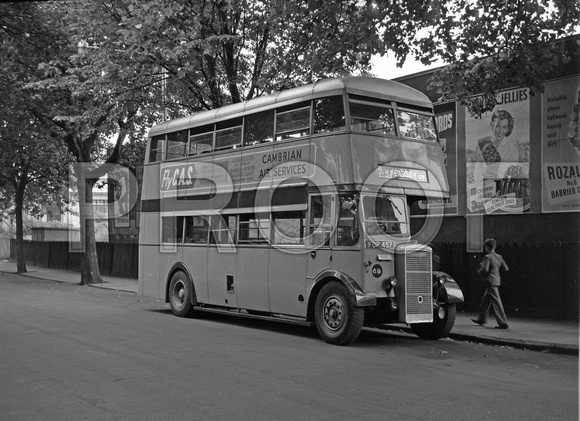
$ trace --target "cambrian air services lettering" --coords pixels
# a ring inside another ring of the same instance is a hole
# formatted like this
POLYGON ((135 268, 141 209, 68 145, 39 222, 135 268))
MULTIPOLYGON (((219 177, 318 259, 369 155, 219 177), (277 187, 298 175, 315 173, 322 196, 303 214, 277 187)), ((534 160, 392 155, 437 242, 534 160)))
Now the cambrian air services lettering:
MULTIPOLYGON (((267 165, 272 164, 275 166, 288 161, 298 161, 302 159, 302 149, 297 149, 295 150, 285 151, 266 154, 262 156, 262 163, 267 165)), ((283 177, 303 175, 307 172, 305 164, 287 166, 278 166, 271 174, 272 167, 263 169, 260 171, 259 178, 261 179, 270 174, 272 177, 283 177)))
POLYGON ((299 150, 286 151, 282 152, 278 152, 264 155, 262 158, 262 162, 265 164, 281 162, 295 160, 302 160, 302 150, 298 149, 299 150))

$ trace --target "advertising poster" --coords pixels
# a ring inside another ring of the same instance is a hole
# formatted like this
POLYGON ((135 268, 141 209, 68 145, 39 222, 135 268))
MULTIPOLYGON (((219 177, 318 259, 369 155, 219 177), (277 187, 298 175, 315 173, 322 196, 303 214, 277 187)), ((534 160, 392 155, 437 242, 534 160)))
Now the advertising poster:
POLYGON ((129 190, 129 179, 127 174, 125 172, 129 170, 124 167, 124 171, 119 170, 115 175, 114 181, 111 184, 113 187, 114 200, 112 204, 114 211, 114 224, 115 228, 126 228, 130 227, 130 220, 129 213, 130 209, 129 190))
POLYGON ((418 202, 418 209, 412 208, 412 216, 425 215, 429 209, 430 215, 458 215, 457 170, 457 136, 456 113, 456 102, 435 105, 434 109, 436 117, 436 122, 441 144, 445 158, 445 166, 449 183, 450 197, 446 199, 440 199, 422 200, 418 202))
POLYGON ((576 77, 547 83, 542 98, 542 178, 543 182, 542 207, 542 212, 557 212, 576 211, 580 210, 580 135, 579 124, 580 102, 580 77, 576 77))
POLYGON ((478 119, 466 111, 466 162, 467 188, 466 195, 468 212, 474 214, 522 213, 530 210, 529 186, 530 138, 529 128, 530 104, 529 88, 519 88, 501 92, 496 97, 497 103, 493 111, 485 113, 478 119))

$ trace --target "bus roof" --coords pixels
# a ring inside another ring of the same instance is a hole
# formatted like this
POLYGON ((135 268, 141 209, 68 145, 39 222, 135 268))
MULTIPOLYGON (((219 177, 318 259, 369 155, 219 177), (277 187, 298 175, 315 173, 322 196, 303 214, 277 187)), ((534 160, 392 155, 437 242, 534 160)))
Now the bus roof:
POLYGON ((342 94, 345 90, 350 93, 369 96, 375 98, 386 99, 423 107, 432 108, 432 104, 427 96, 415 89, 394 81, 378 78, 358 76, 350 76, 337 78, 323 79, 315 83, 281 91, 268 95, 254 98, 240 103, 226 105, 216 109, 200 112, 184 117, 172 120, 153 126, 149 131, 149 137, 185 129, 241 116, 252 111, 258 112, 285 105, 325 96, 342 94))

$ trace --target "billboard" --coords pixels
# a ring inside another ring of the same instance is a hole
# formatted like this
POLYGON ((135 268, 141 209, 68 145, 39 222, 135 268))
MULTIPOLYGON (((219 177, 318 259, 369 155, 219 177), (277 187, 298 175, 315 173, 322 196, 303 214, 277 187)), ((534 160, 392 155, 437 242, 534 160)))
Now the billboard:
POLYGON ((411 211, 411 216, 426 215, 429 209, 431 215, 444 215, 446 216, 458 214, 457 163, 457 115, 455 102, 448 102, 450 103, 435 104, 434 108, 441 147, 443 151, 445 159, 445 168, 449 183, 450 197, 443 199, 435 199, 421 200, 412 206, 411 211))
POLYGON ((480 116, 473 116, 466 110, 466 197, 468 214, 499 214, 528 212, 530 208, 529 184, 530 142, 530 95, 528 87, 501 91, 496 97, 497 103, 493 110, 480 116))
POLYGON ((580 210, 580 133, 579 124, 580 102, 580 76, 549 82, 544 85, 545 90, 542 96, 542 212, 564 212, 580 210))

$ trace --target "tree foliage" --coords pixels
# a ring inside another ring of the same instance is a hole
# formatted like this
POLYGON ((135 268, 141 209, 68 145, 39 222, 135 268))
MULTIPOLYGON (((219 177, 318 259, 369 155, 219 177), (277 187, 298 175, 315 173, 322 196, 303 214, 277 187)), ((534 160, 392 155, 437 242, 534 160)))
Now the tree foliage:
POLYGON ((62 194, 65 186, 61 175, 67 160, 67 154, 59 140, 47 133, 31 112, 32 99, 22 93, 25 85, 39 77, 38 64, 51 57, 55 43, 54 34, 49 21, 39 19, 32 4, 16 4, 9 7, 2 5, 0 16, 0 47, 4 58, 0 63, 0 91, 3 99, 0 105, 0 187, 5 198, 0 204, 0 212, 14 213, 16 221, 17 267, 19 272, 25 272, 26 268, 23 252, 23 211, 32 214, 39 214, 41 210, 40 204, 46 204, 67 196, 62 194))
MULTIPOLYGON (((495 94, 506 87, 525 86, 532 88, 532 92, 541 92, 543 83, 570 60, 569 50, 564 42, 556 42, 578 31, 580 19, 580 3, 574 0, 519 0, 515 1, 497 0, 459 0, 445 1, 436 0, 428 2, 421 2, 424 6, 412 11, 414 2, 404 2, 408 8, 404 20, 409 20, 413 13, 419 13, 417 23, 406 26, 403 32, 408 44, 395 53, 401 63, 410 53, 427 65, 439 59, 446 64, 431 80, 431 89, 439 94, 442 101, 457 99, 477 115, 492 109, 496 105, 495 94)), ((386 42, 402 35, 400 31, 387 27, 384 38, 386 42)))
POLYGON ((270 0, 257 2, 244 0, 218 1, 191 0, 178 2, 169 0, 159 0, 144 2, 136 0, 110 0, 97 3, 79 2, 74 14, 94 17, 91 26, 84 21, 78 33, 100 49, 114 50, 119 54, 117 58, 134 77, 131 86, 148 88, 149 93, 163 91, 164 106, 170 116, 218 107, 227 103, 250 99, 276 89, 304 84, 325 77, 367 72, 370 67, 370 58, 383 47, 374 28, 378 21, 378 14, 360 7, 359 1, 328 2, 308 0, 289 2, 270 0), (149 69, 143 72, 134 72, 136 68, 149 69), (103 31, 103 21, 110 30, 103 31))
MULTIPOLYGON (((567 51, 558 39, 575 33, 580 16, 580 4, 574 0, 429 0, 339 0, 335 1, 313 0, 101 0, 97 1, 71 0, 64 2, 3 3, 0 7, 0 43, 4 60, 0 64, 0 88, 4 97, 0 109, 12 132, 3 135, 16 155, 4 154, 4 169, 8 168, 8 156, 27 159, 44 155, 25 153, 23 140, 56 144, 63 141, 72 159, 79 163, 99 164, 136 161, 126 150, 142 154, 144 133, 154 122, 249 99, 277 90, 312 82, 325 77, 369 73, 371 57, 393 51, 400 65, 409 57, 419 58, 425 65, 441 59, 446 65, 432 79, 431 86, 443 100, 460 100, 477 114, 493 107, 497 90, 513 86, 528 86, 537 92, 545 79, 570 59, 567 51), (482 94, 484 101, 471 99, 482 94)), ((94 244, 84 253, 89 262, 82 282, 100 282, 94 244)))

